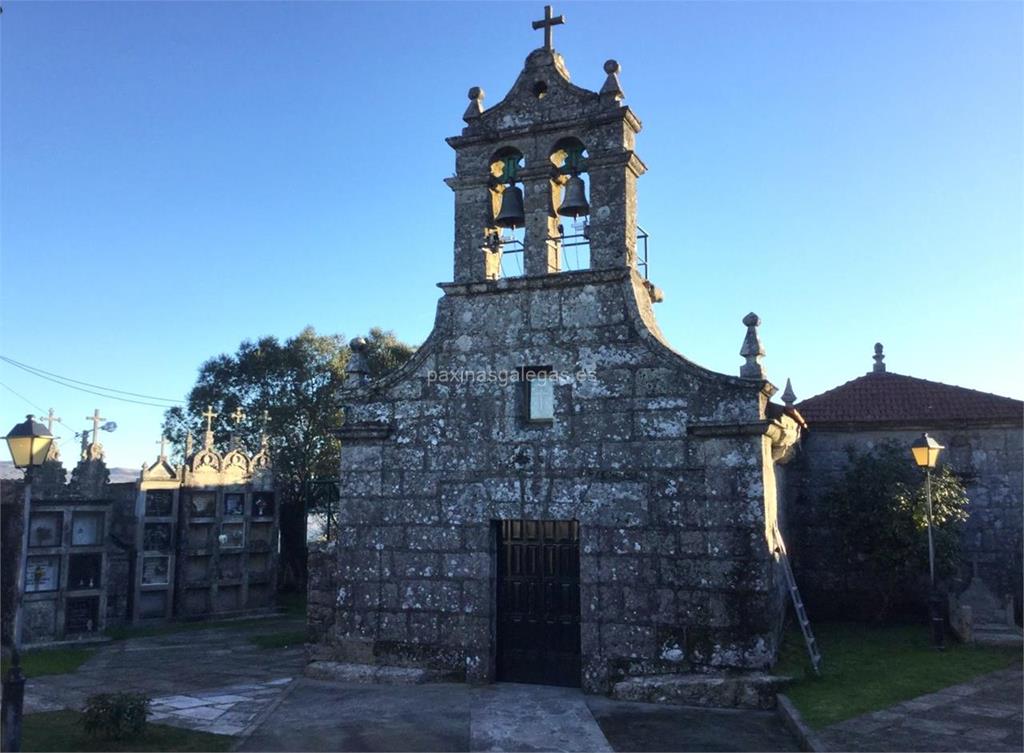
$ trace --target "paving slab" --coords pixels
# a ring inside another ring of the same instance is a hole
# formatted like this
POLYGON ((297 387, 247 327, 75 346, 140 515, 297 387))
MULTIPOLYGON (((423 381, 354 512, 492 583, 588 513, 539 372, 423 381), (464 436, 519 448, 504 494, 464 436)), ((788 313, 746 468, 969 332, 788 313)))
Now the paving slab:
POLYGON ((778 714, 772 711, 737 709, 721 709, 620 701, 598 696, 588 696, 586 702, 612 748, 618 751, 796 751, 800 749, 796 739, 783 724, 778 714))
POLYGON ((371 685, 308 679, 297 680, 285 697, 236 748, 243 751, 590 751, 798 751, 796 741, 773 712, 718 710, 621 701, 583 694, 580 690, 516 684, 500 684, 478 687, 447 683, 412 685, 371 685))
POLYGON ((820 738, 829 749, 848 751, 990 751, 997 753, 1008 751, 1020 752, 1024 743, 1024 705, 1024 677, 1019 669, 998 671, 955 686, 829 726, 819 732, 820 738))
POLYGON ((291 678, 300 674, 305 663, 304 648, 300 646, 277 649, 266 649, 249 642, 249 636, 292 630, 304 626, 303 618, 268 618, 258 624, 190 630, 185 637, 179 633, 128 639, 102 645, 73 673, 30 678, 26 684, 25 713, 66 708, 80 709, 89 695, 111 689, 144 693, 152 697, 192 697, 198 692, 239 695, 235 688, 254 685, 269 697, 280 693, 280 686, 286 686, 291 678))

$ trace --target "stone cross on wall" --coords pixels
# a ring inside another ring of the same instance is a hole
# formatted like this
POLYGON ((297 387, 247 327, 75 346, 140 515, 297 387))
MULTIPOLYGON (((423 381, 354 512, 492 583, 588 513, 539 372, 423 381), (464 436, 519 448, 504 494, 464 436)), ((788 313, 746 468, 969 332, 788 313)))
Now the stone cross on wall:
MULTIPOLYGON (((53 408, 49 408, 47 418, 47 426, 50 433, 52 436, 54 422, 60 422, 62 419, 56 416, 53 408)), ((53 441, 50 446, 47 457, 47 460, 59 460, 60 456, 59 448, 57 442, 53 441)))
POLYGON ((245 420, 246 415, 239 405, 232 414, 229 415, 233 422, 230 435, 229 444, 232 449, 235 449, 237 445, 237 439, 235 429, 237 427, 245 420))
POLYGON ((208 405, 206 411, 201 414, 206 420, 206 429, 204 437, 204 447, 210 447, 213 443, 212 420, 220 414, 212 411, 212 405, 208 405))
POLYGON ((553 7, 549 5, 545 7, 545 14, 544 19, 531 22, 534 30, 544 28, 544 48, 548 50, 553 50, 553 26, 566 23, 563 15, 553 16, 553 7))
POLYGON ((92 417, 86 417, 87 420, 91 420, 93 424, 92 435, 92 443, 95 444, 98 442, 98 433, 101 422, 107 420, 102 417, 101 418, 99 409, 95 409, 92 417))

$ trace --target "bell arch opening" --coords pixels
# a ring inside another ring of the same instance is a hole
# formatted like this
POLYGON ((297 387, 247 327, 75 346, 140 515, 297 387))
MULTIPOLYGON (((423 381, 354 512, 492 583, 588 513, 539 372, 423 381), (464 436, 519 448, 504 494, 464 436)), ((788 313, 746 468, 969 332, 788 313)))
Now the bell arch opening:
POLYGON ((525 166, 525 159, 521 151, 511 146, 505 146, 494 152, 489 161, 490 185, 489 189, 490 203, 490 219, 486 230, 483 251, 485 258, 485 278, 492 279, 523 276, 525 272, 524 252, 525 230, 525 210, 522 185, 518 183, 518 174, 525 166))
POLYGON ((584 143, 576 137, 566 137, 556 141, 548 157, 554 168, 551 188, 553 203, 560 218, 557 239, 560 244, 563 269, 573 271, 591 268, 589 231, 590 227, 590 188, 587 164, 589 154, 584 143))

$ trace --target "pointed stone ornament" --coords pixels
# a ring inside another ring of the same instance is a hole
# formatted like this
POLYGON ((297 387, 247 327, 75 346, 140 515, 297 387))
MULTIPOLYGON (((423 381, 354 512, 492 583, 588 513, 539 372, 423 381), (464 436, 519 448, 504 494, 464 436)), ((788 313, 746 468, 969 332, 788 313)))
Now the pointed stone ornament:
POLYGON ((607 77, 600 91, 601 101, 608 101, 613 103, 617 103, 626 97, 619 82, 618 74, 621 69, 620 63, 613 59, 609 59, 604 63, 604 67, 607 77))
POLYGON ((782 395, 782 399, 787 408, 792 408, 797 398, 794 392, 791 384, 791 380, 787 378, 785 389, 782 395))
POLYGON ((874 358, 873 373, 882 373, 886 372, 886 367, 884 360, 883 343, 875 343, 874 348, 874 353, 873 360, 874 358))
POLYGON ((761 323, 761 319, 752 312, 743 318, 742 323, 746 326, 747 330, 740 353, 747 360, 740 368, 740 376, 744 378, 765 379, 766 373, 761 361, 765 351, 758 335, 757 328, 761 323))
POLYGON ((483 104, 485 93, 481 87, 474 86, 468 90, 468 97, 470 102, 463 116, 463 120, 467 123, 479 117, 484 110, 483 104))
POLYGON ((367 340, 362 337, 356 337, 350 341, 351 354, 346 369, 345 388, 358 388, 369 382, 369 368, 366 353, 368 346, 367 340))
POLYGON ((193 452, 193 447, 194 443, 193 434, 189 431, 187 434, 185 444, 185 456, 186 460, 192 456, 193 452))

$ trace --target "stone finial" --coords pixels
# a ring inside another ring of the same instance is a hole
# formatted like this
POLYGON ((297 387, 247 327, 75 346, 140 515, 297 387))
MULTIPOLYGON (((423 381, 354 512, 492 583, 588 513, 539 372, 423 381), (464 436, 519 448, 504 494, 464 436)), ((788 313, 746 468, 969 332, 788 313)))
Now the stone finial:
POLYGON ((365 384, 369 379, 369 367, 367 359, 368 341, 362 337, 356 337, 349 342, 351 353, 346 369, 345 388, 356 388, 365 384))
POLYGON ((609 59, 604 63, 604 67, 607 77, 600 91, 601 100, 609 100, 613 102, 621 101, 625 96, 621 88, 618 76, 621 66, 615 59, 609 59))
POLYGON ((193 453, 193 445, 194 441, 192 432, 190 430, 187 434, 185 444, 185 457, 186 459, 190 458, 193 453))
POLYGON ((797 399, 791 384, 791 380, 787 378, 785 389, 782 395, 782 399, 787 408, 792 408, 797 399))
POLYGON ((882 343, 875 343, 874 348, 874 354, 873 358, 875 362, 873 368, 873 373, 882 373, 886 372, 886 367, 884 361, 885 356, 884 356, 882 343))
POLYGON ((468 94, 470 102, 463 116, 463 120, 468 122, 479 117, 484 110, 483 104, 485 93, 481 87, 475 86, 469 89, 468 94))
POLYGON ((757 333, 757 328, 761 323, 761 319, 752 312, 743 318, 742 323, 746 326, 747 330, 740 353, 747 360, 740 368, 740 376, 744 378, 765 379, 766 373, 761 361, 765 351, 757 333))

